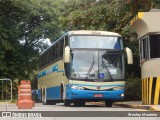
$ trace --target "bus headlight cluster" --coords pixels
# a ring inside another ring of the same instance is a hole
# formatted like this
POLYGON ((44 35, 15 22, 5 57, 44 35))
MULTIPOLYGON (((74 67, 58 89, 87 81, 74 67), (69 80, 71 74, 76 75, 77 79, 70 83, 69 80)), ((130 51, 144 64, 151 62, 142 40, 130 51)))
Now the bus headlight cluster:
POLYGON ((124 87, 114 87, 113 90, 124 90, 124 87))
POLYGON ((72 89, 81 90, 85 89, 84 88, 80 86, 71 86, 72 89))

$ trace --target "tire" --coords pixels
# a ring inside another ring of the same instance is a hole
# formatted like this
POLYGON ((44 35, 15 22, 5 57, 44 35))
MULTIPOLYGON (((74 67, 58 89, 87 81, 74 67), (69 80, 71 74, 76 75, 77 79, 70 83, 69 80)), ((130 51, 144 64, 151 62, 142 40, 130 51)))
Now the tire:
POLYGON ((63 100, 63 96, 64 98, 63 93, 64 89, 63 91, 63 85, 61 83, 61 88, 60 92, 61 100, 63 100))
POLYGON ((114 102, 110 100, 106 100, 105 102, 105 106, 108 107, 112 107, 113 103, 114 102))
POLYGON ((43 88, 42 98, 43 104, 43 105, 47 105, 46 92, 46 88, 43 88))
POLYGON ((75 101, 74 104, 74 106, 79 107, 81 107, 85 106, 85 102, 81 101, 75 101))
POLYGON ((64 100, 64 106, 70 106, 70 101, 68 100, 64 100))
POLYGON ((47 100, 44 100, 43 103, 43 105, 47 105, 47 100))
POLYGON ((57 103, 53 100, 46 100, 45 106, 46 105, 55 105, 57 103))

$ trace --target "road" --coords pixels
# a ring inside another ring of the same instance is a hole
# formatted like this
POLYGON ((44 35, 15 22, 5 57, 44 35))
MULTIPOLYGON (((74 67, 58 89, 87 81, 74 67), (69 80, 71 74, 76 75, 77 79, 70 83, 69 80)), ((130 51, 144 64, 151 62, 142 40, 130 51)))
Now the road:
MULTIPOLYGON (((88 111, 93 111, 102 112, 100 111, 105 112, 105 110, 107 115, 107 112, 113 111, 113 114, 115 114, 114 110, 115 111, 119 112, 124 111, 134 111, 132 112, 139 111, 145 111, 143 110, 130 108, 120 107, 114 105, 111 107, 105 107, 103 103, 87 103, 85 107, 76 107, 72 105, 70 107, 66 107, 62 104, 64 103, 58 103, 55 105, 42 105, 42 103, 37 103, 34 105, 36 106, 31 109, 17 109, 19 108, 15 105, 17 104, 8 104, 8 108, 6 104, 0 104, 0 111, 5 111, 6 109, 6 107, 8 111, 41 111, 53 111, 53 113, 57 111, 70 111, 74 113, 74 111, 81 111, 90 114, 88 111)), ((157 117, 152 117, 154 118, 148 117, 116 117, 116 114, 114 118, 113 116, 111 117, 59 117, 46 117, 45 116, 45 120, 117 120, 115 119, 122 120, 155 120, 159 120, 159 118, 157 117)), ((34 120, 43 120, 44 118, 31 118, 34 120)), ((13 120, 16 118, 3 118, 5 120, 13 120)), ((17 120, 21 120, 23 118, 17 118, 15 119, 17 120)), ((24 118, 23 117, 24 120, 28 118, 24 118)), ((2 119, 1 117, 0 119, 2 119)))
MULTIPOLYGON (((66 107, 62 104, 64 103, 58 103, 55 105, 42 105, 42 103, 37 103, 34 105, 36 106, 31 109, 26 109, 24 110, 31 111, 140 111, 140 109, 127 108, 123 107, 119 107, 114 105, 111 107, 105 107, 103 103, 97 102, 93 102, 95 103, 85 103, 87 104, 83 107, 75 107, 74 105, 68 106, 70 107, 66 107)), ((23 109, 17 109, 19 108, 15 105, 17 104, 8 104, 8 105, 4 103, 5 104, 0 104, 0 111, 2 111, 7 109, 9 111, 20 111, 23 109)))

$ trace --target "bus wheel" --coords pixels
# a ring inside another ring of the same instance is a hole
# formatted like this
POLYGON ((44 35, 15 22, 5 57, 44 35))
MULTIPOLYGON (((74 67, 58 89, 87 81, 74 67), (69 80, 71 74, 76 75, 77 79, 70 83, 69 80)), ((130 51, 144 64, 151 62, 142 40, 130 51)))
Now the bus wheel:
POLYGON ((47 104, 46 95, 46 88, 44 87, 42 96, 43 100, 43 105, 46 105, 47 104))
POLYGON ((74 104, 74 106, 79 107, 81 107, 85 106, 85 102, 83 101, 75 101, 74 104))
POLYGON ((64 106, 70 106, 70 101, 68 100, 64 100, 64 106))
POLYGON ((113 103, 114 102, 110 100, 106 100, 105 102, 105 106, 108 107, 112 107, 113 103))
POLYGON ((43 88, 41 88, 41 100, 39 101, 43 102, 43 88))
POLYGON ((46 100, 45 106, 46 105, 55 105, 57 103, 53 100, 46 100))

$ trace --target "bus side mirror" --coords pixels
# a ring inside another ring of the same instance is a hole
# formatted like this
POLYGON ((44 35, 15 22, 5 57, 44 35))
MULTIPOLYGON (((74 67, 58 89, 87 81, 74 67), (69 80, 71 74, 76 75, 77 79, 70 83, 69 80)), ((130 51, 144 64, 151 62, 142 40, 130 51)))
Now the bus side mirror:
POLYGON ((133 57, 132 52, 130 48, 126 47, 126 49, 125 49, 127 54, 127 58, 128 64, 133 64, 133 57))
POLYGON ((64 58, 64 63, 70 63, 70 47, 68 46, 65 47, 64 58))

